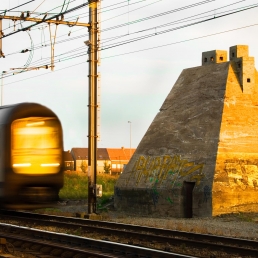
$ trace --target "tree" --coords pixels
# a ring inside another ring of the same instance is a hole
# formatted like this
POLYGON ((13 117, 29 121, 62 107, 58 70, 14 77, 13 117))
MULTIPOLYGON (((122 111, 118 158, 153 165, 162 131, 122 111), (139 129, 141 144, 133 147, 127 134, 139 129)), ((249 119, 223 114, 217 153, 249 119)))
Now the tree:
POLYGON ((81 166, 80 167, 83 173, 86 173, 87 165, 85 160, 82 160, 81 162, 81 166))
POLYGON ((111 169, 111 165, 106 162, 108 161, 105 161, 104 164, 104 173, 110 174, 111 169))

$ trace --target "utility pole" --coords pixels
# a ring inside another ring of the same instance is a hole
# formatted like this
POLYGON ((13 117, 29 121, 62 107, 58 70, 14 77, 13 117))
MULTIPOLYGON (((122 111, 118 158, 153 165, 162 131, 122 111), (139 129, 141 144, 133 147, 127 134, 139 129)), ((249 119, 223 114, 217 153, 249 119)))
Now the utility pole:
POLYGON ((89 0, 89 25, 90 23, 89 32, 89 76, 89 81, 88 120, 88 182, 88 214, 96 213, 96 193, 97 157, 97 137, 98 139, 97 130, 97 123, 98 101, 98 96, 97 92, 98 86, 97 84, 98 80, 98 74, 97 70, 98 62, 98 4, 99 0, 89 0))
POLYGON ((3 35, 2 26, 2 20, 0 17, 0 58, 3 57, 4 58, 5 57, 3 52, 2 51, 2 39, 3 35))

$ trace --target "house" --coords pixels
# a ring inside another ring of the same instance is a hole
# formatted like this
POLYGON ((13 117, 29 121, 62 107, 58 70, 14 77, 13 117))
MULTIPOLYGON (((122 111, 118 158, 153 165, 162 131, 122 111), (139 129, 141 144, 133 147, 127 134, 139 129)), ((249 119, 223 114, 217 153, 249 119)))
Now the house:
MULTIPOLYGON (((74 161, 75 161, 75 170, 77 171, 81 171, 85 173, 87 173, 88 169, 88 148, 72 148, 71 151, 72 156, 74 161)), ((111 164, 106 148, 97 148, 97 173, 104 173, 105 169, 105 164, 108 165, 110 165, 111 164)))
MULTIPOLYGON (((97 148, 97 173, 108 173, 113 175, 117 174, 121 174, 124 168, 129 161, 131 157, 136 150, 132 148, 127 148, 121 147, 123 148, 97 148)), ((65 170, 70 170, 81 171, 87 174, 88 166, 88 148, 72 148, 71 151, 65 152, 64 154, 65 166, 65 170)))
POLYGON ((123 148, 117 149, 119 148, 107 148, 107 150, 111 164, 111 174, 121 174, 124 168, 129 161, 135 150, 136 149, 132 149, 121 147, 123 148))
POLYGON ((64 164, 64 171, 74 171, 74 161, 72 156, 70 150, 66 151, 63 152, 64 164))

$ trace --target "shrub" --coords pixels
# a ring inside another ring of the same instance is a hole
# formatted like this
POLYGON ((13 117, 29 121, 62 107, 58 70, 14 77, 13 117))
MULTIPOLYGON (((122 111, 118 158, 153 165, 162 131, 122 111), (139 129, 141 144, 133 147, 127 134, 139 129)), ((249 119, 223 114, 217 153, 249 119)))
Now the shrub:
MULTIPOLYGON (((60 191, 58 196, 62 199, 87 199, 88 195, 88 176, 84 173, 79 172, 75 171, 70 171, 72 172, 65 172, 64 179, 64 186, 60 191)), ((114 196, 114 187, 116 183, 119 176, 113 176, 106 174, 98 174, 97 177, 97 184, 102 184, 103 199, 110 198, 113 194, 114 196)))

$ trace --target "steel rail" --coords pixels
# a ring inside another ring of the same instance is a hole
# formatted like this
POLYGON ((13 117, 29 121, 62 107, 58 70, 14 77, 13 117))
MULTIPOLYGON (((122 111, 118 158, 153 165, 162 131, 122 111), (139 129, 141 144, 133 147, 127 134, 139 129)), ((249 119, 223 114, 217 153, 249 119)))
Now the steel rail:
POLYGON ((71 235, 60 233, 55 233, 43 230, 34 229, 26 227, 17 226, 9 224, 4 223, 0 223, 0 237, 5 237, 3 238, 9 239, 32 243, 50 247, 55 248, 63 249, 75 253, 72 255, 81 254, 88 255, 85 257, 94 257, 109 258, 126 257, 157 258, 170 258, 174 257, 183 258, 196 258, 195 256, 191 256, 185 255, 162 251, 158 250, 112 242, 103 240, 99 240, 71 235))
POLYGON ((97 232, 105 235, 114 235, 130 239, 139 239, 150 242, 153 241, 160 243, 167 243, 173 245, 185 245, 196 248, 208 248, 212 250, 230 253, 235 253, 247 256, 248 255, 253 255, 258 256, 258 242, 250 240, 236 238, 232 238, 203 234, 199 234, 179 231, 162 229, 149 227, 138 226, 119 223, 75 218, 58 216, 37 214, 34 213, 0 210, 0 217, 5 216, 10 219, 11 218, 16 219, 19 215, 19 220, 22 219, 28 222, 33 220, 39 225, 44 225, 52 223, 51 225, 56 227, 71 228, 79 227, 83 230, 89 232, 97 232))

